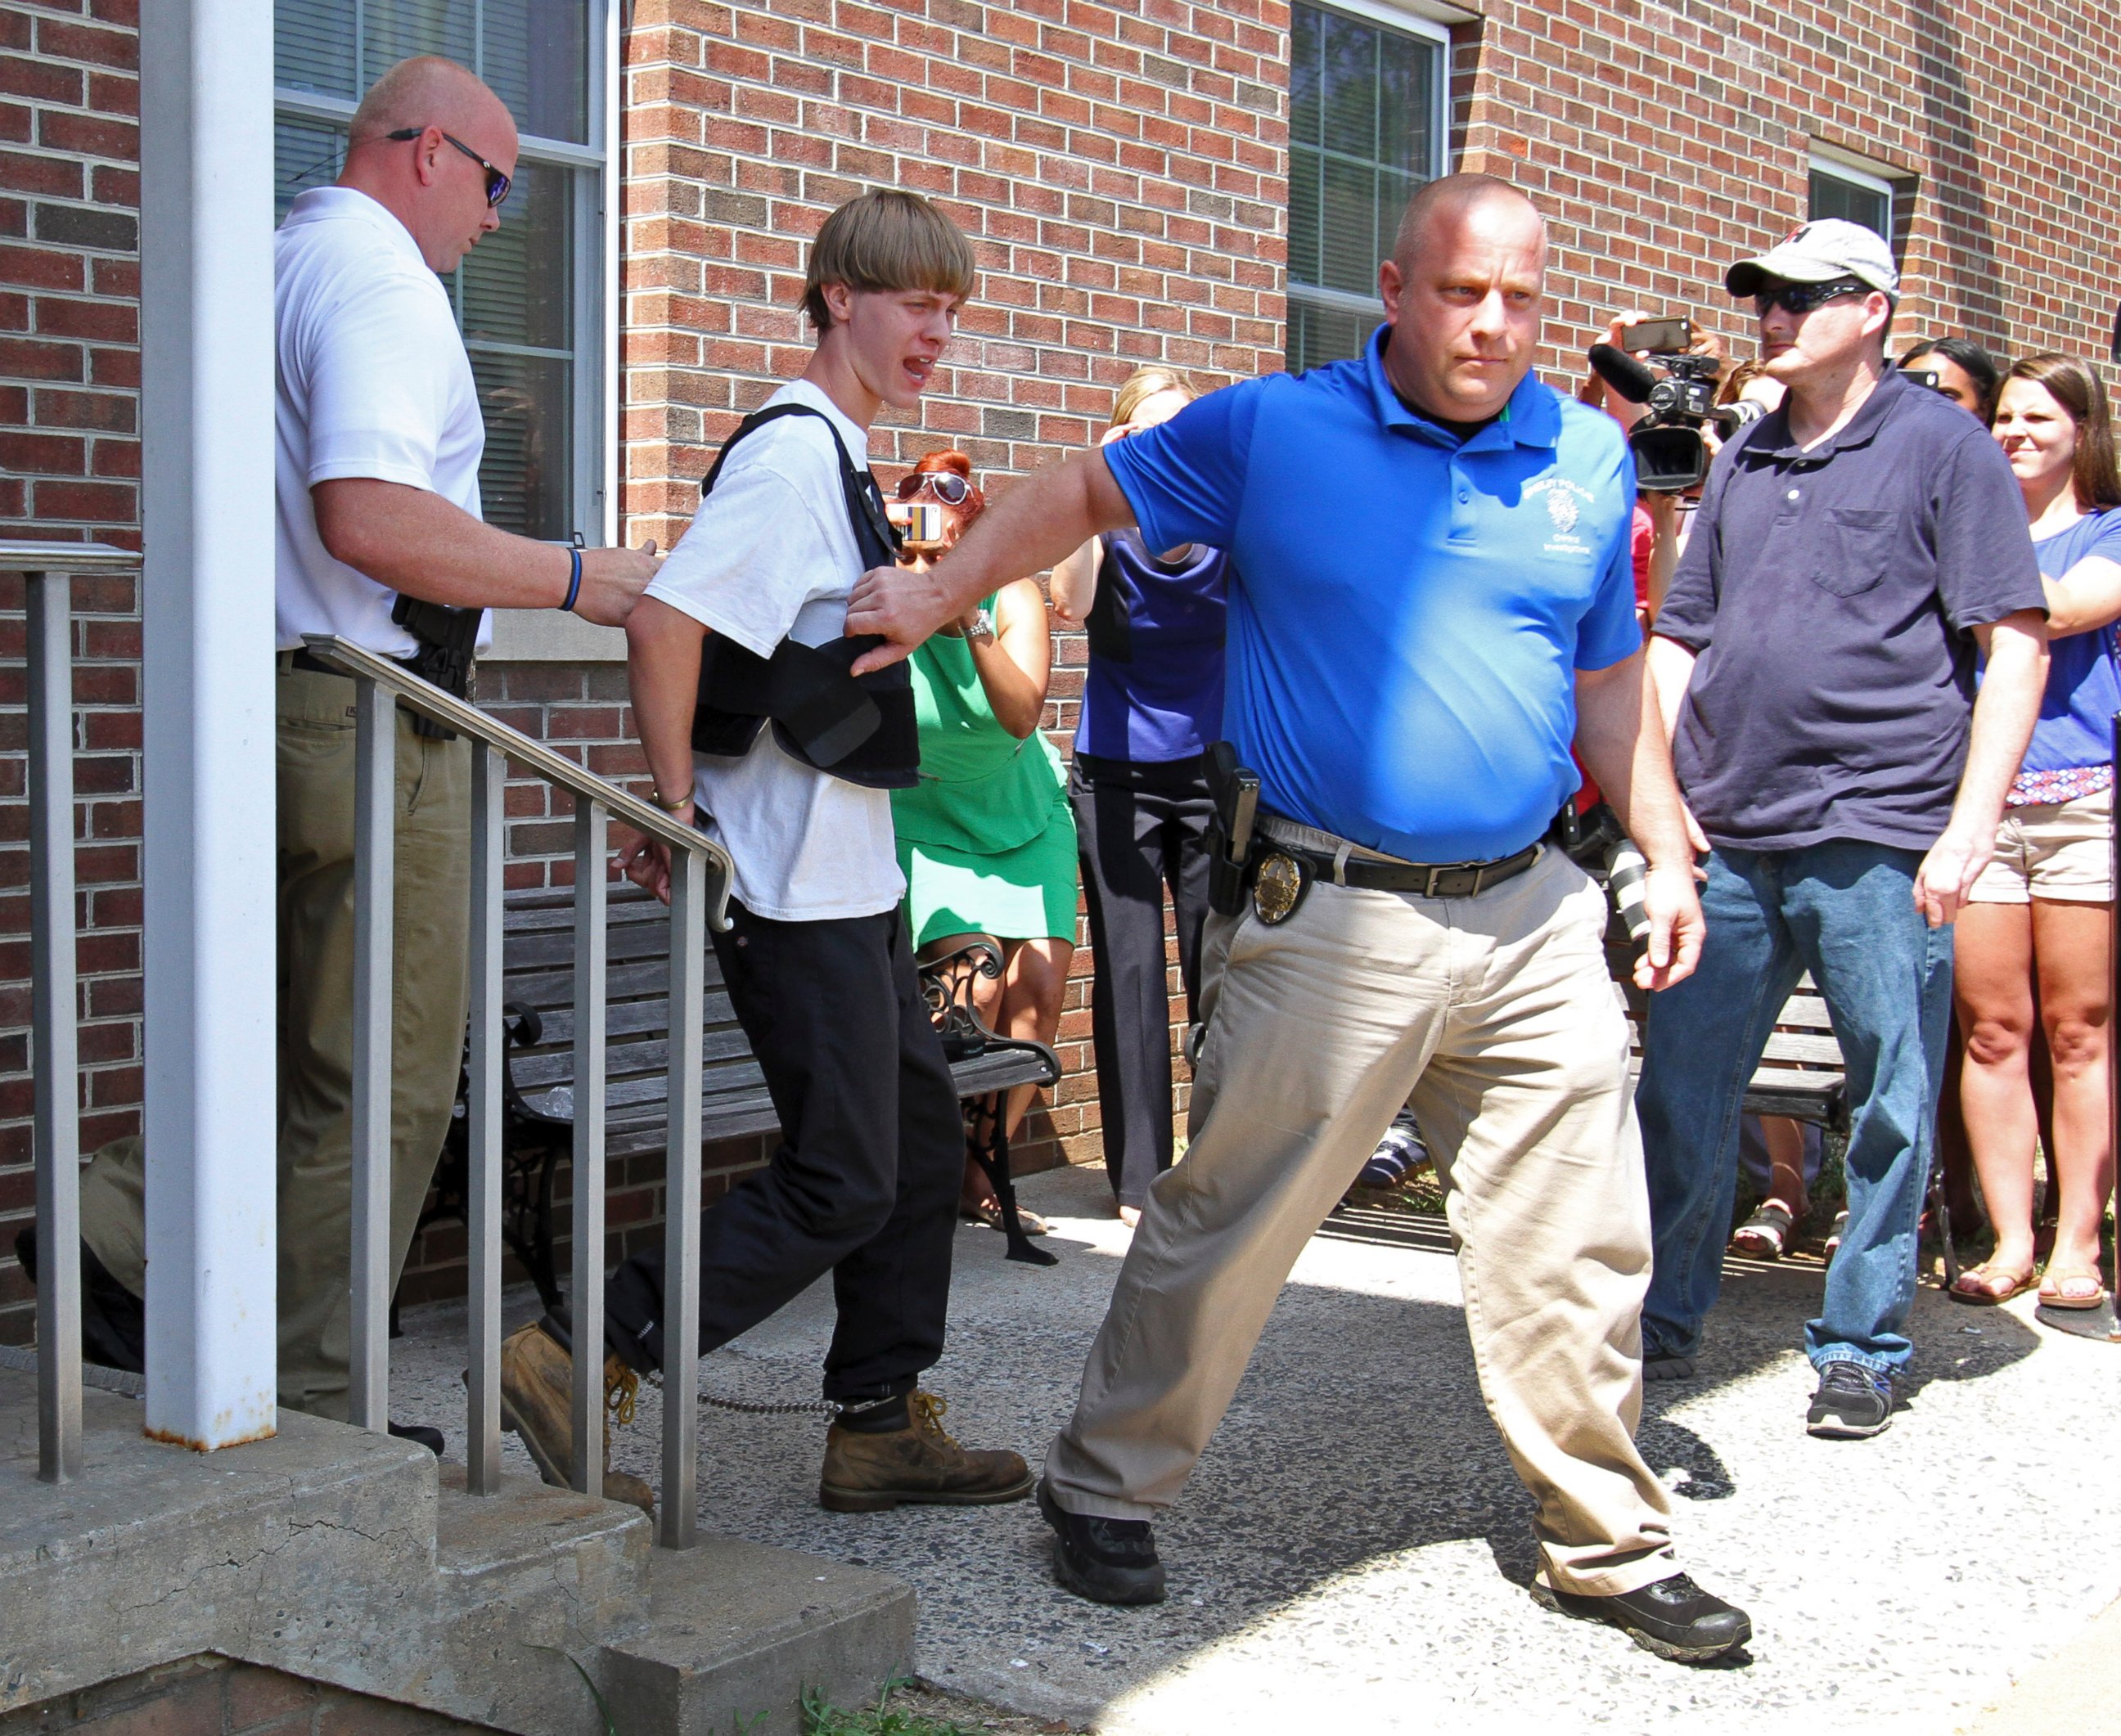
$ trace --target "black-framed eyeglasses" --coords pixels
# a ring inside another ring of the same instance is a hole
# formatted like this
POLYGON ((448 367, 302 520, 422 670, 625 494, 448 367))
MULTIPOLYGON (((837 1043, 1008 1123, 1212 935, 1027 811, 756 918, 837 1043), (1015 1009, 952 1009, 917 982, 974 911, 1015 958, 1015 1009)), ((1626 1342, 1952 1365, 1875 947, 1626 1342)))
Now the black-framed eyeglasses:
MULTIPOLYGON (((447 142, 481 166, 485 172, 487 201, 489 207, 498 208, 507 198, 512 178, 461 141, 445 132, 441 134, 447 142)), ((408 128, 392 132, 385 137, 391 142, 415 141, 423 136, 426 128, 408 128)))
POLYGON ((941 503, 954 507, 963 505, 969 496, 970 485, 966 478, 952 471, 934 471, 921 473, 913 488, 907 491, 907 499, 923 487, 931 491, 941 503))
POLYGON ((1795 317, 1802 317, 1830 302, 1853 295, 1867 295, 1872 286, 1852 277, 1818 283, 1783 283, 1753 296, 1757 316, 1764 317, 1771 308, 1778 306, 1795 317))

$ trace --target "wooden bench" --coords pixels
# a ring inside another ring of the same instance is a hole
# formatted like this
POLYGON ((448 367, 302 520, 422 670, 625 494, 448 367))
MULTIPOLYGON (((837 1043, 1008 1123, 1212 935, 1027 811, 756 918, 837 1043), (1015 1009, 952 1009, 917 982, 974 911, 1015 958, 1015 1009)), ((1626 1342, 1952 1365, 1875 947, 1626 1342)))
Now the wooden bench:
MULTIPOLYGON (((503 921, 503 997, 510 1045, 504 1087, 503 1237, 551 1308, 562 1301, 552 1245, 556 1171, 571 1153, 573 1133, 574 893, 566 890, 510 895, 503 921)), ((614 1159, 664 1150, 666 1138, 668 910, 644 891, 614 886, 608 896, 605 1154, 614 1159)), ((967 1115, 968 1142, 995 1184, 1013 1259, 1051 1265, 1055 1257, 1032 1245, 1018 1222, 1006 1138, 995 1110, 999 1094, 1023 1085, 1051 1087, 1061 1076, 1058 1059, 1046 1045, 996 1036, 973 1013, 970 993, 976 977, 1000 975, 1000 953, 983 941, 922 969, 922 984, 967 1115)), ((706 958, 702 1130, 703 1143, 776 1132, 779 1125, 761 1070, 735 1016, 712 952, 706 958)), ((464 1218, 468 1171, 466 1096, 463 1088, 422 1226, 464 1218)))
MULTIPOLYGON (((1825 1001, 1807 972, 1778 1015, 1762 1058, 1741 1102, 1747 1113, 1787 1117, 1846 1134, 1850 1123, 1844 1063, 1825 1001)), ((1630 1073, 1639 1076, 1642 1062, 1642 1022, 1648 996, 1632 983, 1634 949, 1616 915, 1608 929, 1607 958, 1630 1023, 1630 1073)), ((1956 1282, 1960 1269, 1952 1236, 1942 1153, 1933 1159, 1925 1195, 1943 1251, 1946 1285, 1956 1282)))
MULTIPOLYGON (((1760 1063, 1745 1094, 1742 1108, 1750 1114, 1783 1116, 1844 1133, 1849 1126, 1844 1062, 1824 1001, 1806 974, 1778 1015, 1760 1063)), ((1630 1074, 1639 1076, 1642 1063, 1642 1031, 1648 998, 1632 981, 1635 949, 1617 915, 1611 919, 1606 942, 1607 961, 1630 1023, 1630 1074)))

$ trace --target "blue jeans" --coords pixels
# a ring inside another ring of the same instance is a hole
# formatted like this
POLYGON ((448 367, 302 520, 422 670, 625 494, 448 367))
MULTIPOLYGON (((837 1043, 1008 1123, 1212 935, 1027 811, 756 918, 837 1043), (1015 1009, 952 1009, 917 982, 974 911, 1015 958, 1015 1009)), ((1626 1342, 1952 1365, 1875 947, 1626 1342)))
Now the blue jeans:
POLYGON ((1654 1254, 1643 1322, 1645 1356, 1693 1356, 1717 1294, 1735 1194, 1741 1104, 1779 1012, 1806 969, 1820 990, 1845 1059, 1852 1124, 1846 1160, 1848 1222, 1825 1282, 1823 1314, 1806 1325, 1806 1351, 1816 1367, 1841 1359, 1890 1373, 1904 1367, 1913 1347, 1902 1329, 1916 1289, 1918 1219, 1929 1171, 1951 1006, 1952 929, 1929 929, 1912 902, 1917 853, 1878 845, 1841 840, 1789 852, 1714 851, 1702 901, 1708 934, 1699 968, 1686 980, 1651 998, 1637 1101, 1649 1182, 1654 1254))

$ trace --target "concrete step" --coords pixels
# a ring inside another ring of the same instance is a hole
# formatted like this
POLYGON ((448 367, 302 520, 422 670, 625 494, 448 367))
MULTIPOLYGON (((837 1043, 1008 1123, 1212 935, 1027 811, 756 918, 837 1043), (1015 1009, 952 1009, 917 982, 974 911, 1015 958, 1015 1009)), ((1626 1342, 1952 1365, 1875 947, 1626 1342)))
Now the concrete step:
POLYGON ((636 1508, 546 1487, 534 1476, 506 1476, 498 1493, 477 1497, 466 1492, 464 1467, 445 1462, 439 1467, 435 1643, 413 1688, 422 1702, 508 1730, 554 1736, 601 1729, 593 1699, 570 1657, 593 1664, 599 1645, 613 1636, 644 1631, 650 1617, 650 1524, 636 1508))
POLYGON ((597 1670, 615 1723, 621 1732, 696 1736, 738 1729, 750 1736, 799 1736, 801 1696, 813 1689, 843 1706, 873 1701, 883 1682, 911 1672, 916 1612, 914 1591, 888 1574, 732 1538, 710 1537, 689 1552, 654 1552, 649 1570, 650 1615, 643 1633, 606 1645, 597 1670))
POLYGON ((84 1393, 84 1478, 59 1488, 36 1481, 35 1381, 0 1367, 0 1715, 188 1656, 220 1655, 529 1736, 600 1736, 604 1720, 576 1662, 599 1684, 624 1736, 702 1736, 739 1729, 755 1736, 799 1736, 801 1694, 815 1688, 843 1705, 866 1701, 911 1662, 915 1594, 888 1574, 716 1537, 679 1554, 653 1549, 649 1521, 636 1510, 512 1477, 491 1497, 466 1494, 462 1467, 437 1463, 416 1445, 283 1411, 275 1438, 203 1454, 144 1439, 138 1402, 95 1390, 84 1393))
POLYGON ((287 1413, 274 1438, 206 1454, 145 1439, 138 1402, 91 1389, 83 1394, 84 1475, 58 1487, 37 1481, 35 1380, 12 1371, 0 1371, 0 1713, 118 1675, 209 1650, 266 1663, 314 1679, 334 1681, 431 1626, 435 1594, 436 1487, 433 1459, 417 1445, 287 1413))

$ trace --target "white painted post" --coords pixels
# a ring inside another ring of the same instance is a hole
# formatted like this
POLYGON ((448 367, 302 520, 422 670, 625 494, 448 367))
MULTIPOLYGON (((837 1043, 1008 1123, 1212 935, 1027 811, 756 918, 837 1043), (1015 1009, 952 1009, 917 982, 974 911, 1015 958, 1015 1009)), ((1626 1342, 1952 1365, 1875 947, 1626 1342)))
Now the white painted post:
POLYGON ((206 1450, 270 1435, 276 1426, 274 825, 274 400, 271 0, 156 0, 141 9, 144 577, 143 630, 147 1433, 206 1450))

